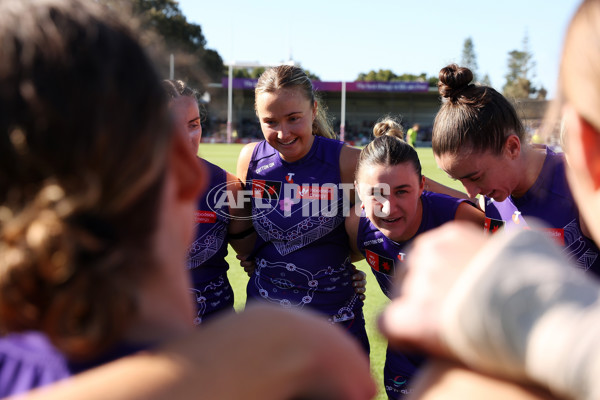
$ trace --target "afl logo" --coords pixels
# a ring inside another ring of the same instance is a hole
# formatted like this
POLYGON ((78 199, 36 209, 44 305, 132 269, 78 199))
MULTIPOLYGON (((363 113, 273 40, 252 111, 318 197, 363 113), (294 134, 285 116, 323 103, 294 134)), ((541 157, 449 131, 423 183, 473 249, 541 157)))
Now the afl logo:
MULTIPOLYGON (((227 219, 246 220, 250 220, 267 215, 276 209, 268 204, 272 200, 278 203, 279 197, 279 187, 267 186, 266 190, 260 190, 260 199, 265 200, 256 206, 253 215, 242 216, 230 214, 232 209, 240 209, 249 208, 253 201, 257 196, 253 195, 253 190, 241 190, 238 182, 225 182, 211 188, 206 195, 206 202, 209 209, 216 213, 219 217, 227 219)), ((252 188, 256 191, 256 185, 252 188)))

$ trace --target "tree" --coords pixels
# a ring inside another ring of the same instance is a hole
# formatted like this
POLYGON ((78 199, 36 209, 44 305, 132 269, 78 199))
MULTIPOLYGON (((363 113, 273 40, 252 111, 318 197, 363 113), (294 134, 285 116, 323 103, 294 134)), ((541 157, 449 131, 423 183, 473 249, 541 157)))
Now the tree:
MULTIPOLYGON (((163 39, 165 48, 175 55, 176 62, 175 66, 176 78, 184 80, 191 86, 202 91, 208 82, 220 82, 223 75, 223 61, 220 55, 214 50, 206 48, 206 41, 200 25, 189 22, 182 13, 176 0, 131 0, 132 13, 140 19, 142 29, 153 31, 163 39)), ((166 76, 169 67, 168 57, 157 60, 162 73, 166 76)), ((104 0, 110 3, 115 0, 104 0)))
POLYGON ((464 42, 462 53, 461 62, 461 66, 469 68, 473 74, 473 81, 478 82, 478 69, 476 53, 475 53, 473 41, 469 36, 464 42))
POLYGON ((503 94, 508 97, 515 98, 527 98, 531 95, 536 93, 537 89, 533 86, 531 81, 534 75, 535 62, 533 60, 533 55, 529 49, 527 33, 523 40, 523 50, 513 50, 509 52, 508 65, 508 73, 505 75, 506 79, 506 83, 503 88, 503 94))
POLYGON ((385 82, 394 81, 417 82, 428 82, 430 87, 434 87, 437 85, 438 77, 427 77, 426 73, 422 73, 418 75, 410 74, 406 73, 401 75, 397 75, 389 69, 383 70, 381 69, 377 71, 372 70, 367 73, 360 73, 355 81, 364 81, 368 82, 373 81, 385 82))

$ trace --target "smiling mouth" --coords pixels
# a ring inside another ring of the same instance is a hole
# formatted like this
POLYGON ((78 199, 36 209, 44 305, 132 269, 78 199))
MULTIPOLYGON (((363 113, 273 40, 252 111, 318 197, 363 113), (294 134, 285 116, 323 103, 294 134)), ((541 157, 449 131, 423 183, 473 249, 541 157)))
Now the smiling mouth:
POLYGON ((285 145, 284 146, 290 145, 296 142, 298 138, 295 138, 290 141, 288 142, 283 142, 279 141, 280 146, 281 145, 285 145))
POLYGON ((381 218, 381 222, 382 221, 386 223, 394 223, 398 221, 399 219, 400 221, 400 217, 393 219, 385 219, 381 218))

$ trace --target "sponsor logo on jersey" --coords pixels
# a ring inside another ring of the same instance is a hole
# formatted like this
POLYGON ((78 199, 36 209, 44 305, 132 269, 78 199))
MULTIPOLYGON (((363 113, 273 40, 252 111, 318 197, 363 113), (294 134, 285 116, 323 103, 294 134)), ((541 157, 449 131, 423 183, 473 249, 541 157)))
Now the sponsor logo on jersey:
POLYGON ((560 228, 544 228, 539 231, 546 235, 552 239, 557 243, 562 246, 566 245, 565 244, 564 229, 560 228))
POLYGON ((291 184, 294 183, 293 179, 294 173, 288 173, 285 178, 287 180, 285 181, 291 184))
POLYGON ((217 216, 216 212, 212 211, 197 210, 195 213, 195 222, 198 223, 208 223, 212 224, 216 223, 217 220, 217 216))
POLYGON ((252 198, 271 199, 278 199, 280 195, 282 182, 278 181, 258 180, 252 180, 252 198))
POLYGON ((271 163, 263 165, 257 168, 255 171, 257 174, 261 172, 274 166, 275 164, 276 163, 272 162, 271 163))
POLYGON ((504 227, 505 223, 504 221, 490 218, 486 217, 485 219, 484 226, 484 232, 495 233, 500 230, 504 227))
POLYGON ((374 252, 369 250, 365 250, 366 259, 368 263, 375 271, 383 273, 387 275, 393 275, 394 269, 394 261, 391 259, 378 254, 374 252))
POLYGON ((404 385, 407 381, 407 378, 401 375, 398 375, 392 380, 395 385, 398 386, 404 385))

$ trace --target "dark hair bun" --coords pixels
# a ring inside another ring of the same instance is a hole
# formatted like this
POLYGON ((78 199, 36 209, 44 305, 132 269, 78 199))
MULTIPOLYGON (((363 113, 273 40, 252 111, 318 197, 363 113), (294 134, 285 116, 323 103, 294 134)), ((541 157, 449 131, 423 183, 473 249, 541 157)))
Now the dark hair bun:
POLYGON ((450 64, 440 70, 439 75, 438 89, 441 96, 449 99, 452 101, 456 100, 463 91, 470 86, 471 81, 473 80, 473 74, 471 70, 465 67, 460 67, 456 64, 450 64))

